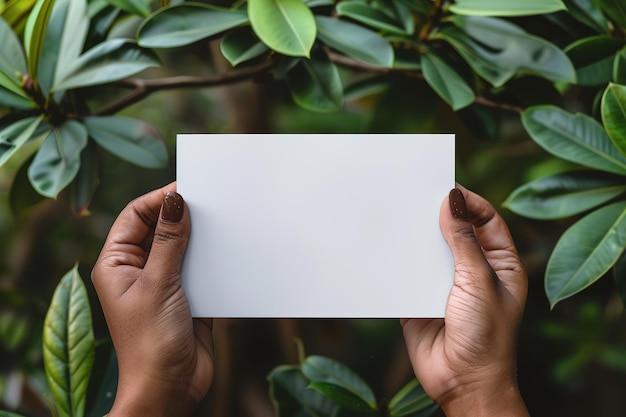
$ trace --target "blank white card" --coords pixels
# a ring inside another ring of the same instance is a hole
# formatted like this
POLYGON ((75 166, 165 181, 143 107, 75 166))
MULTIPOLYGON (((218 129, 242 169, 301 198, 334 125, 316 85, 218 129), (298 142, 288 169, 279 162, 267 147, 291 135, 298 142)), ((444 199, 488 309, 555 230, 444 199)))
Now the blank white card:
POLYGON ((442 317, 453 280, 453 260, 439 229, 439 212, 443 199, 454 185, 454 135, 374 134, 335 135, 248 135, 184 134, 177 137, 177 188, 190 209, 192 233, 183 264, 182 281, 194 317, 230 317, 373 318, 442 317))

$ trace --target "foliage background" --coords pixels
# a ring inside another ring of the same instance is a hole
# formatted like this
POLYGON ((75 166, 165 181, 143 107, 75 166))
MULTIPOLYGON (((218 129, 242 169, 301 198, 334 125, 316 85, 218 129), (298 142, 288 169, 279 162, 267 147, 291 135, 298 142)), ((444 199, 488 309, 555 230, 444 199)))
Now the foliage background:
MULTIPOLYGON (((529 180, 566 169, 570 165, 545 153, 526 135, 517 113, 503 106, 489 107, 492 118, 487 129, 474 129, 463 112, 454 112, 421 79, 390 76, 394 82, 388 90, 346 102, 341 111, 319 114, 294 105, 286 84, 263 79, 210 88, 161 91, 123 110, 121 114, 151 121, 164 136, 170 156, 174 154, 176 132, 366 133, 371 132, 455 132, 457 136, 457 180, 499 206, 516 187, 529 180)), ((63 192, 56 201, 39 199, 27 183, 21 161, 9 161, 0 170, 0 405, 32 416, 50 415, 42 392, 46 391, 41 362, 41 327, 50 297, 60 277, 78 260, 82 277, 88 277, 109 226, 125 204, 138 195, 175 179, 173 157, 165 169, 149 170, 137 167, 105 152, 100 152, 100 186, 85 217, 72 216, 70 196, 63 192)), ((586 291, 560 303, 552 310, 544 292, 544 273, 549 254, 562 232, 574 220, 544 221, 524 219, 503 209, 529 272, 530 294, 520 340, 519 377, 522 391, 533 416, 626 416, 626 398, 621 394, 626 383, 626 337, 623 305, 610 279, 601 280, 586 291)), ((296 337, 301 339, 308 353, 326 355, 343 361, 365 377, 378 394, 389 396, 412 377, 397 321, 389 320, 218 320, 216 321, 217 380, 198 415, 225 416, 266 416, 275 415, 267 393, 266 376, 275 365, 297 361, 296 337)), ((164 65, 141 74, 147 78, 181 74, 221 73, 231 68, 219 53, 216 39, 159 52, 164 65)), ((99 386, 110 387, 104 376, 111 348, 93 288, 86 282, 92 303, 97 343, 96 360, 89 400, 90 405, 107 397, 95 391, 99 386)), ((553 91, 550 84, 533 76, 511 80, 503 97, 514 102, 532 102, 546 90, 553 91)), ((547 39, 557 40, 564 35, 544 20, 516 19, 518 23, 531 25, 547 39)), ((564 108, 583 108, 593 101, 593 92, 584 90, 562 97, 564 108)), ((95 95, 107 103, 110 97, 99 91, 95 95)), ((348 70, 342 70, 341 77, 349 77, 348 70)))

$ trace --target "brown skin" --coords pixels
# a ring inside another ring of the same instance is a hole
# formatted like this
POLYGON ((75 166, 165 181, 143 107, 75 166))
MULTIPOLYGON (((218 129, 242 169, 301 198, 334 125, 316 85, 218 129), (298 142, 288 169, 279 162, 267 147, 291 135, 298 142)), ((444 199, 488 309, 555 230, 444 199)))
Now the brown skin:
MULTIPOLYGON (((92 279, 101 302, 117 354, 120 372, 117 396, 109 417, 132 416, 187 416, 209 390, 213 375, 212 320, 192 319, 186 297, 180 284, 180 268, 190 231, 189 212, 177 194, 167 194, 175 191, 175 183, 135 199, 122 212, 112 227, 92 274, 92 279)), ((455 194, 454 218, 447 198, 442 207, 440 221, 442 230, 455 258, 455 279, 444 319, 403 319, 402 323, 407 346, 415 373, 429 395, 441 405, 448 417, 465 416, 529 416, 517 388, 515 373, 516 337, 526 297, 526 276, 507 228, 492 206, 478 195, 462 189, 467 204, 455 194)))
POLYGON ((449 297, 444 319, 406 319, 401 321, 410 358, 416 375, 429 395, 440 404, 448 417, 465 416, 529 416, 519 393, 516 376, 516 339, 527 295, 527 278, 507 226, 491 204, 478 195, 459 186, 442 205, 440 216, 441 230, 453 254, 455 262, 454 284, 449 297))

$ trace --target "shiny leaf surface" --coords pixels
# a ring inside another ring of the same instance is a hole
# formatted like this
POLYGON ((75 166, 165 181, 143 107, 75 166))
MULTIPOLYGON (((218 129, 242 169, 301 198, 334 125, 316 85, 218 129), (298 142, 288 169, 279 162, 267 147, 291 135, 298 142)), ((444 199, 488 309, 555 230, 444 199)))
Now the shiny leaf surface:
POLYGON ((287 82, 294 100, 301 106, 307 109, 317 111, 333 111, 341 109, 343 105, 343 89, 340 76, 336 67, 326 56, 322 51, 316 51, 312 60, 300 60, 297 65, 290 70, 287 74, 287 82))
POLYGON ((29 117, 20 120, 4 128, 0 133, 0 166, 10 159, 14 153, 18 151, 20 147, 33 138, 41 122, 41 117, 29 117))
POLYGON ((0 80, 0 85, 9 88, 18 94, 25 95, 20 87, 21 83, 21 75, 27 73, 27 65, 25 56, 20 42, 9 25, 4 20, 0 18, 0 39, 2 39, 2 46, 0 49, 0 73, 3 77, 0 80))
POLYGON ((561 0, 533 0, 513 1, 491 0, 456 0, 449 8, 451 12, 464 15, 497 16, 521 16, 545 14, 567 9, 561 0))
POLYGON ((425 392, 419 381, 413 380, 406 385, 393 397, 389 403, 390 417, 428 417, 434 413, 439 407, 425 392))
POLYGON ((610 84, 606 89, 603 95, 601 106, 602 121, 609 136, 615 145, 620 151, 622 155, 626 155, 626 85, 610 84))
POLYGON ((246 26, 235 30, 225 35, 220 44, 220 49, 224 57, 234 66, 255 58, 270 50, 265 44, 256 36, 250 26, 246 26))
POLYGON ((612 77, 615 58, 615 54, 624 46, 625 41, 607 36, 601 35, 581 39, 568 46, 565 50, 567 54, 576 68, 577 84, 586 86, 603 85, 609 82, 612 77))
POLYGON ((310 382, 302 373, 299 366, 279 366, 272 371, 268 377, 270 385, 270 396, 276 407, 279 416, 320 417, 334 417, 338 406, 317 391, 307 388, 310 382))
POLYGON ((408 34, 405 26, 402 21, 395 19, 367 3, 358 1, 349 0, 338 3, 336 7, 336 11, 338 15, 348 17, 356 21, 376 29, 395 34, 404 35, 408 34))
POLYGON ((315 389, 341 407, 362 413, 367 413, 371 414, 375 413, 375 410, 371 408, 365 401, 343 386, 327 382, 316 381, 309 384, 308 388, 315 389))
POLYGON ((26 23, 24 38, 25 48, 26 49, 28 74, 38 74, 39 63, 40 57, 49 20, 51 14, 56 0, 38 0, 31 13, 26 23))
POLYGON ((421 57, 421 65, 424 77, 427 82, 439 96, 451 106, 455 111, 463 108, 473 103, 475 96, 473 91, 460 75, 442 59, 432 52, 428 52, 421 57))

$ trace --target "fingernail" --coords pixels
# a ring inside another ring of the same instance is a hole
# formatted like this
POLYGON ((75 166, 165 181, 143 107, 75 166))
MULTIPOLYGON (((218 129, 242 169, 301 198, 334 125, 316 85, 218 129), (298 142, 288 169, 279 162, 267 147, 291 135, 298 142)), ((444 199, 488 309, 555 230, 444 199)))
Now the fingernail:
POLYGON ((466 202, 461 190, 455 188, 450 191, 449 196, 450 208, 452 216, 457 219, 464 220, 468 220, 468 216, 467 211, 466 202))
POLYGON ((163 221, 176 223, 180 221, 183 215, 184 209, 184 201, 181 195, 175 192, 169 192, 165 195, 162 210, 161 217, 163 221))

